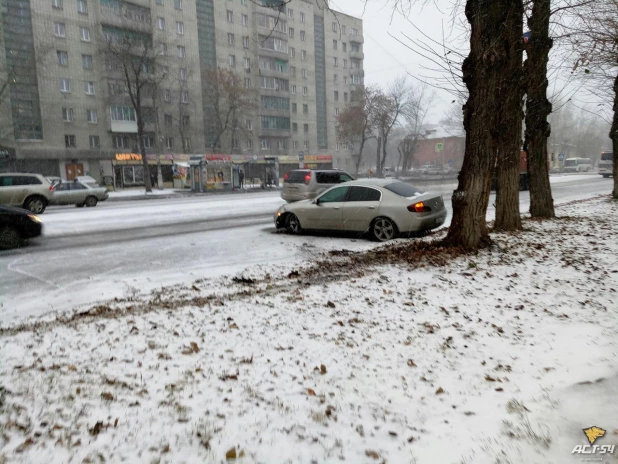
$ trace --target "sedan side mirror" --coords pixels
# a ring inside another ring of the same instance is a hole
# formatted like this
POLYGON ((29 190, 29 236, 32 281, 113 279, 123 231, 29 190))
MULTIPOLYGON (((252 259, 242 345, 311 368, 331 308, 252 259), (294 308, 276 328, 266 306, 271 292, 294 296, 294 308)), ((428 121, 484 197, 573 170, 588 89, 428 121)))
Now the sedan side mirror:
POLYGON ((320 200, 318 199, 314 199, 313 202, 313 204, 315 204, 319 206, 320 204, 320 200))

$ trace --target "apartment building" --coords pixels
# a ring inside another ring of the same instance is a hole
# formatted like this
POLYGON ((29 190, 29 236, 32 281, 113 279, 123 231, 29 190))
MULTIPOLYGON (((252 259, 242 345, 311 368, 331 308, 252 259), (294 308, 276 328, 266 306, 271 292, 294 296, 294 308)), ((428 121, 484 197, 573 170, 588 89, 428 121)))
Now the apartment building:
POLYGON ((354 90, 363 85, 362 20, 325 8, 323 0, 294 0, 283 5, 277 0, 1 0, 0 44, 5 52, 0 59, 0 72, 20 63, 33 69, 11 83, 0 108, 0 155, 5 147, 14 154, 13 168, 70 178, 83 172, 98 177, 114 174, 122 186, 140 185, 145 174, 140 166, 136 118, 119 65, 105 54, 103 44, 113 35, 145 35, 151 42, 157 70, 164 75, 145 100, 145 147, 151 164, 163 164, 165 181, 171 179, 171 161, 175 156, 218 152, 265 158, 331 155, 334 167, 352 168, 354 149, 337 141, 336 117, 351 100, 354 90), (235 122, 241 130, 228 133, 216 148, 213 144, 213 112, 204 90, 204 71, 218 68, 232 69, 252 92, 258 109, 235 122))
MULTIPOLYGON (((108 39, 116 35, 142 35, 149 45, 148 56, 152 55, 152 68, 144 72, 161 74, 157 89, 143 89, 143 103, 146 123, 144 141, 147 154, 184 153, 204 147, 203 120, 200 86, 196 7, 194 1, 180 0, 3 0, 2 30, 7 68, 26 61, 32 69, 20 73, 19 79, 9 84, 8 97, 1 106, 3 122, 11 128, 0 144, 10 146, 16 153, 11 168, 71 178, 77 175, 88 174, 100 178, 102 174, 112 175, 115 169, 121 185, 142 185, 144 173, 139 163, 136 116, 122 71, 107 54, 105 44, 108 39)), ((166 164, 163 170, 166 177, 171 177, 171 167, 166 164)))

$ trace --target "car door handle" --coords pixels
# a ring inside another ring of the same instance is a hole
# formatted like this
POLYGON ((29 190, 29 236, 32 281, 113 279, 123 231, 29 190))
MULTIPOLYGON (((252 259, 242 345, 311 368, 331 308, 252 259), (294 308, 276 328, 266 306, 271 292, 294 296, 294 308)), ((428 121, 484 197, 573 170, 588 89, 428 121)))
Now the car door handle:
POLYGON ((375 209, 375 206, 368 206, 368 209, 375 209))
POLYGON ((334 210, 338 210, 341 208, 339 207, 333 207, 334 210))

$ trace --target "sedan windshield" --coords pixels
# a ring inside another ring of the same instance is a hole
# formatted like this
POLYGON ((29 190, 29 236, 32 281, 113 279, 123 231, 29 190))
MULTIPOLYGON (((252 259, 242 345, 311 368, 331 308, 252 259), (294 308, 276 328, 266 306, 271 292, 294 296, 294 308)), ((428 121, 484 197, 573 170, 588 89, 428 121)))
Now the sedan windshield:
POLYGON ((425 193, 423 191, 409 184, 402 182, 395 182, 384 186, 385 189, 403 197, 411 197, 425 193))

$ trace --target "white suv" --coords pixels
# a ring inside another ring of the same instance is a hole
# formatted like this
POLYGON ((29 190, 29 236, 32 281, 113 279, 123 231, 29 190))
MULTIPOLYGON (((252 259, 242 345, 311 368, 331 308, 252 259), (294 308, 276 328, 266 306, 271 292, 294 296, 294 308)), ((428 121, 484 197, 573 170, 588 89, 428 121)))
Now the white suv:
POLYGON ((52 198, 53 198, 54 188, 50 182, 40 174, 22 173, 0 173, 0 205, 7 205, 21 207, 37 214, 42 214, 52 198))

